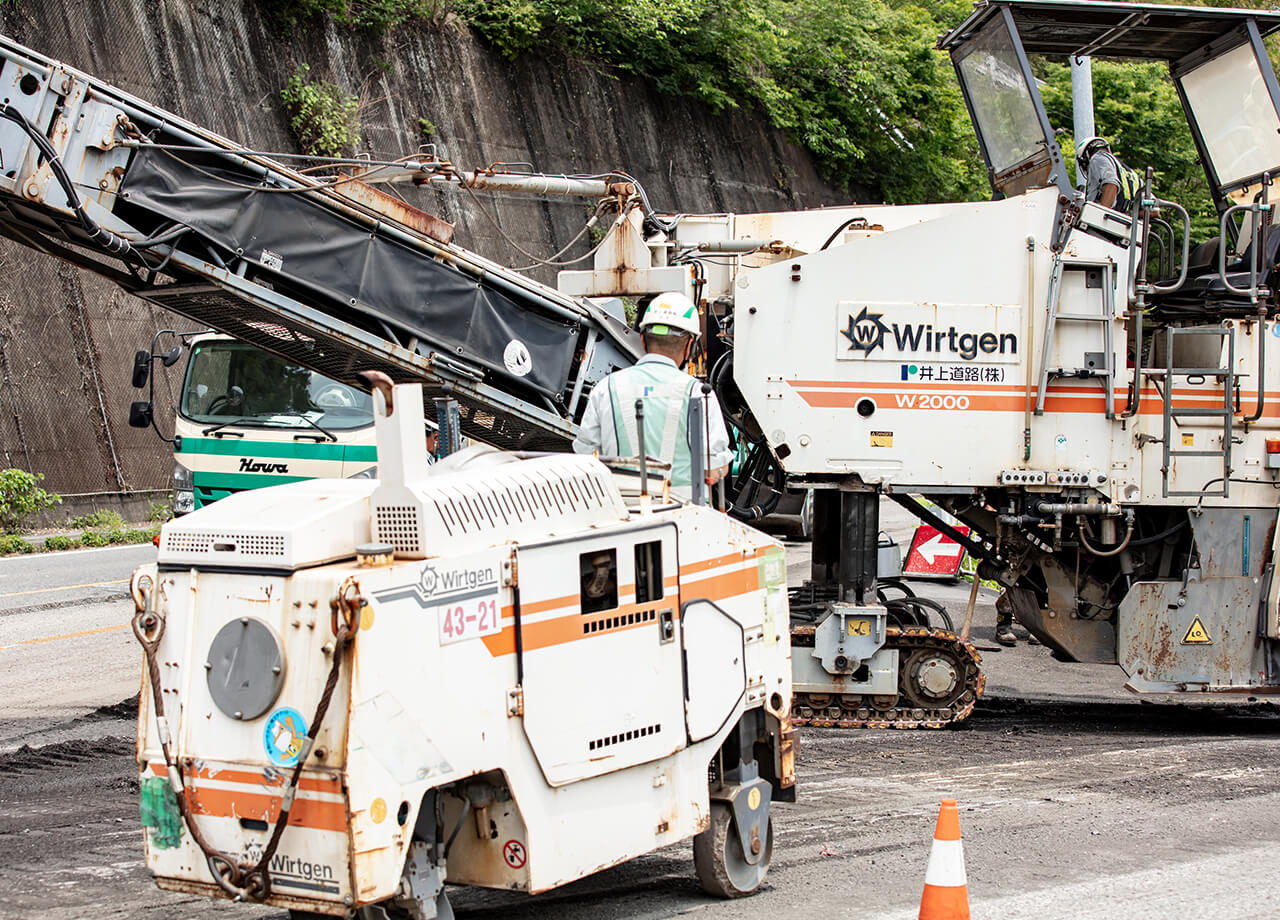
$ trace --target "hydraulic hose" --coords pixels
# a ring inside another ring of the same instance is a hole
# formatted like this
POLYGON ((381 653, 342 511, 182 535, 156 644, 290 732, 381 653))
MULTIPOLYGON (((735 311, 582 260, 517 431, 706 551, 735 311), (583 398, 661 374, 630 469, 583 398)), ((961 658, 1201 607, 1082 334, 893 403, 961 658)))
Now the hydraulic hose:
POLYGON ((1092 555, 1096 557, 1104 558, 1118 555, 1128 547, 1134 530, 1134 517, 1129 517, 1125 536, 1120 543, 1108 550, 1102 550, 1091 545, 1087 537, 1091 532, 1087 517, 1081 516, 1078 522, 1078 532, 1082 546, 1092 555))
POLYGON ((102 227, 87 214, 80 202, 79 196, 56 151, 48 139, 18 110, 10 104, 5 106, 0 115, 22 127, 44 156, 65 194, 68 202, 82 227, 92 239, 112 254, 123 255, 133 252, 133 246, 128 240, 102 227))

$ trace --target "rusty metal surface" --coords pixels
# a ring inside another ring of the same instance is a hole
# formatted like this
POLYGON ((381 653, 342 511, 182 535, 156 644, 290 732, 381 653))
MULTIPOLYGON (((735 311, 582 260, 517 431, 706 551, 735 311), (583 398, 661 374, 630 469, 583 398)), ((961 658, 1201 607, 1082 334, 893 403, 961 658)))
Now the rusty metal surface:
POLYGON ((1252 576, 1235 576, 1188 582, 1184 591, 1182 582, 1139 582, 1128 594, 1118 610, 1118 649, 1120 662, 1135 690, 1198 690, 1254 687, 1264 681, 1261 654, 1256 641, 1260 579, 1252 576), (1209 642, 1188 642, 1188 634, 1198 619, 1209 642))
POLYGON ((451 243, 454 233, 454 225, 417 208, 398 198, 356 179, 337 185, 335 190, 344 197, 375 212, 415 230, 441 243, 451 243))
POLYGON ((1116 647, 1115 628, 1109 619, 1082 619, 1077 616, 1078 605, 1074 574, 1054 558, 1046 558, 1040 563, 1048 588, 1048 604, 1041 609, 1030 590, 1015 589, 1004 592, 997 602, 997 608, 1012 604, 1014 618, 1046 646, 1073 661, 1116 664, 1116 647))
MULTIPOLYGON (((170 878, 156 877, 154 880, 157 887, 164 890, 197 895, 230 901, 230 896, 215 884, 181 880, 170 878)), ((332 915, 341 916, 346 915, 346 909, 331 902, 315 901, 274 893, 267 902, 272 906, 286 909, 323 914, 341 909, 341 913, 332 915)))
POLYGON ((1219 576, 1258 575, 1271 549, 1269 537, 1273 536, 1277 513, 1276 508, 1203 508, 1190 512, 1190 521, 1199 555, 1201 574, 1206 579, 1219 576))

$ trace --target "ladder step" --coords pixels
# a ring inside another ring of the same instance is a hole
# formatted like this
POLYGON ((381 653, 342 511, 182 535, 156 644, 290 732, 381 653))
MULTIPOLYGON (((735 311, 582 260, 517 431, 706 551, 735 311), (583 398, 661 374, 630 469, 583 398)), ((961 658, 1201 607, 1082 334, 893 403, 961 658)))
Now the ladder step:
POLYGON ((1221 458, 1225 457, 1225 452, 1220 450, 1216 451, 1173 450, 1172 450, 1167 453, 1171 457, 1179 456, 1192 457, 1214 457, 1221 458))
POLYGON ((1110 371, 1087 368, 1058 368, 1051 369, 1047 372, 1050 377, 1087 378, 1111 378, 1113 375, 1110 371))
POLYGON ((1225 418, 1235 413, 1224 408, 1203 409, 1181 408, 1170 412, 1170 417, 1177 419, 1185 417, 1194 417, 1201 418, 1205 417, 1214 418, 1225 418))
POLYGON ((1109 322, 1114 320, 1114 316, 1109 315, 1095 314, 1061 313, 1055 313, 1052 319, 1092 322, 1109 322))

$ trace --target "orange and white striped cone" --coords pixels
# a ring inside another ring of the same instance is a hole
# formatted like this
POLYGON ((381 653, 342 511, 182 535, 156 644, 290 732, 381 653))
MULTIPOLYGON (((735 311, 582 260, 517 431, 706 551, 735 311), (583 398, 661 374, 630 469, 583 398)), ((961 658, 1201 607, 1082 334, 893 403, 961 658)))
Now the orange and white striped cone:
POLYGON ((956 800, 942 800, 929 860, 918 920, 970 920, 967 890, 967 880, 956 800))

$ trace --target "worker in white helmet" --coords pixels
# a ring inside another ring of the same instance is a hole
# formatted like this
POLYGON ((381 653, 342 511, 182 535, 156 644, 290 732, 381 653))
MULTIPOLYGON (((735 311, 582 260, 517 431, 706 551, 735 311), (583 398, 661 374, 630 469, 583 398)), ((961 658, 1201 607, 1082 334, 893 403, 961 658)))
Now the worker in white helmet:
POLYGON ((682 371, 701 333, 697 308, 689 298, 679 293, 662 293, 651 301, 639 324, 646 353, 636 364, 608 375, 592 389, 573 448, 580 453, 595 453, 606 458, 632 458, 640 454, 635 407, 637 399, 643 400, 645 454, 671 464, 671 483, 677 496, 688 497, 692 467, 689 424, 689 408, 694 399, 705 402, 704 451, 709 442, 706 482, 716 484, 726 472, 732 456, 720 406, 714 393, 703 394, 702 382, 682 371))

